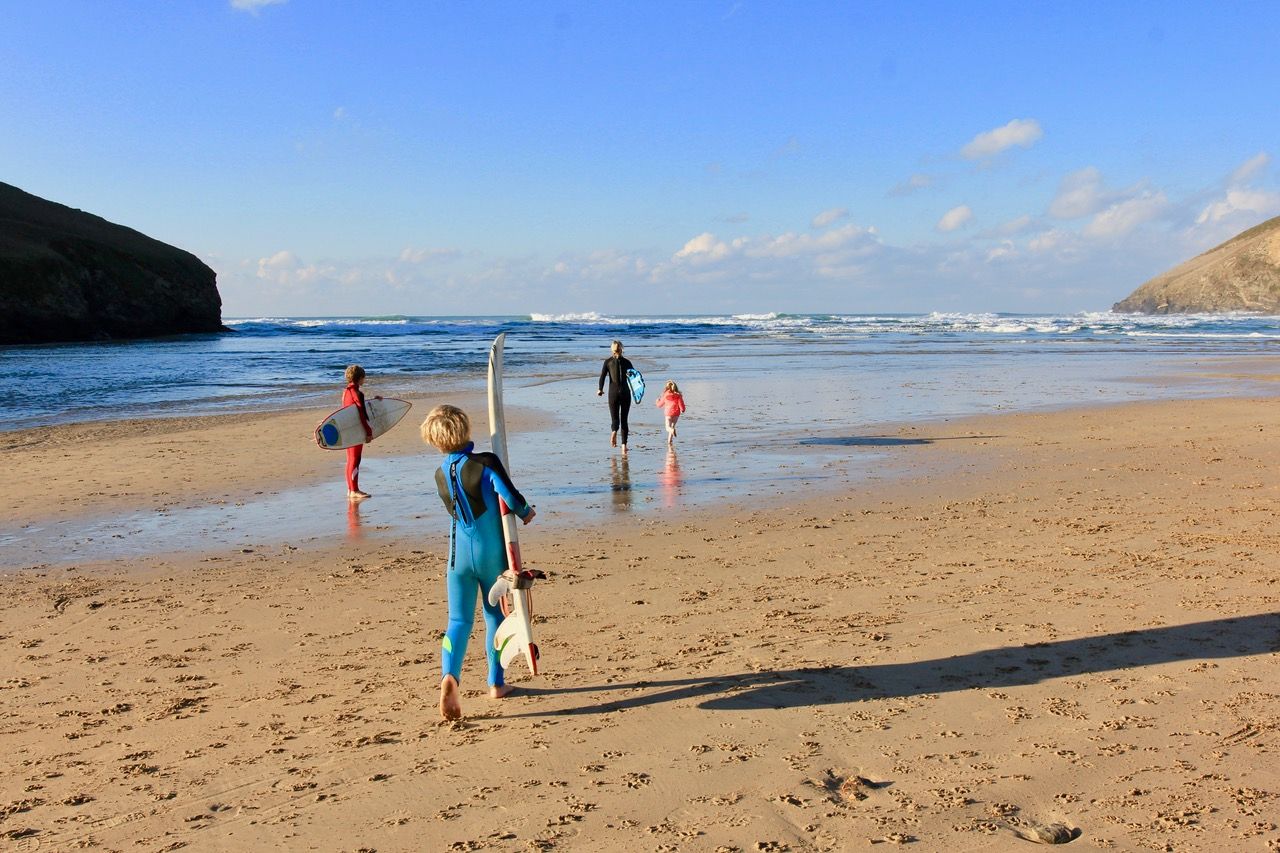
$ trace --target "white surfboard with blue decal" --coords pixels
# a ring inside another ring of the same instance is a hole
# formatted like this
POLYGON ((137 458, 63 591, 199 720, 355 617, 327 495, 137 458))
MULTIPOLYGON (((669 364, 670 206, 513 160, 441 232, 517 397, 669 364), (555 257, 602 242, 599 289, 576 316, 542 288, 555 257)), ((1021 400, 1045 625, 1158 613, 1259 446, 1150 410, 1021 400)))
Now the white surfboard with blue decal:
MULTIPOLYGON (((315 440, 322 449, 340 450, 366 443, 367 437, 360 420, 357 404, 352 403, 328 415, 315 429, 315 440)), ((394 398, 371 399, 366 397, 365 408, 374 439, 386 433, 403 419, 411 407, 409 402, 394 398)))

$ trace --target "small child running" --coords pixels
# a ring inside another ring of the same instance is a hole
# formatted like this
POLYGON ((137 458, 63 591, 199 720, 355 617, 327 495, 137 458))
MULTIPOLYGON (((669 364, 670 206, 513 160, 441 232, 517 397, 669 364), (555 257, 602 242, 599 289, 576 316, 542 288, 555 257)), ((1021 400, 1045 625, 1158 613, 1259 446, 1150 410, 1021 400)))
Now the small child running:
POLYGON ((668 434, 668 445, 673 446, 675 437, 677 433, 677 423, 680 415, 686 411, 685 401, 676 383, 669 379, 665 384, 663 391, 657 400, 655 405, 664 410, 665 420, 665 428, 668 434))

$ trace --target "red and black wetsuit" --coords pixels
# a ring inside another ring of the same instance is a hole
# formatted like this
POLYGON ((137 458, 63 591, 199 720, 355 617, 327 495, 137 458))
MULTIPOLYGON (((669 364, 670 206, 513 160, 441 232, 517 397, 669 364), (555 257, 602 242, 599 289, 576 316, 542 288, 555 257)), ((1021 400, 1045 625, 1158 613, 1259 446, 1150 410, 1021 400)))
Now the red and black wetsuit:
MULTIPOLYGON (((359 416, 367 436, 372 432, 368 419, 364 396, 357 386, 350 383, 344 390, 342 398, 342 406, 357 404, 359 416)), ((359 492, 358 482, 359 468, 363 448, 363 444, 348 447, 347 452, 346 481, 349 492, 359 492)))

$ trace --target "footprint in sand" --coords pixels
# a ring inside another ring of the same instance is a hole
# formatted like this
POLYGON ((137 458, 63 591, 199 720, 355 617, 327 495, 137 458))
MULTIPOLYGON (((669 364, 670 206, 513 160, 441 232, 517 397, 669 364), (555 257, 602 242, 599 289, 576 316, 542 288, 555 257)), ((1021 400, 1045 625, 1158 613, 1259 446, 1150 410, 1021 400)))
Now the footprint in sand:
POLYGON ((1027 841, 1044 844, 1064 844, 1073 841, 1082 834, 1082 830, 1078 828, 1072 828, 1060 823, 1053 823, 1049 824, 1034 824, 1025 828, 1005 824, 1007 828, 1020 838, 1027 841))

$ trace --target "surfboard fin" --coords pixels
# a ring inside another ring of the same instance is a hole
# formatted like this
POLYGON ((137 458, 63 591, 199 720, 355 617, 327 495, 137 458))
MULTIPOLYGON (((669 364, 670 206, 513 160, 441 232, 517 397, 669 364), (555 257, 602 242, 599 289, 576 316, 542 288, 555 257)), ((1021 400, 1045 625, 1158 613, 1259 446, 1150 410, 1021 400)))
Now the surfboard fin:
POLYGON ((519 656, 525 652, 526 647, 531 644, 531 639, 524 629, 523 620, 514 614, 505 618, 500 625, 495 635, 494 646, 499 653, 501 665, 506 669, 519 656))
POLYGON ((508 573, 502 573, 491 587, 487 594, 487 601, 491 607, 497 607, 499 603, 510 591, 512 587, 512 579, 508 573))
POLYGON ((487 593, 487 600, 490 606, 498 606, 500 601, 513 590, 526 590, 531 589, 535 580, 546 579, 547 575, 544 571, 533 569, 523 569, 513 577, 509 571, 502 573, 487 593))

